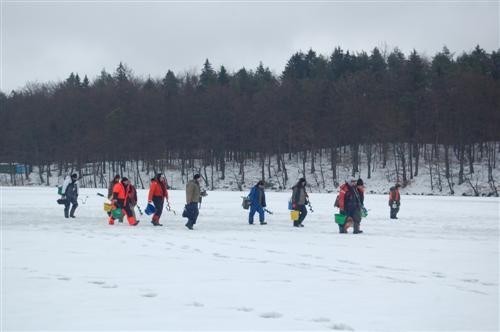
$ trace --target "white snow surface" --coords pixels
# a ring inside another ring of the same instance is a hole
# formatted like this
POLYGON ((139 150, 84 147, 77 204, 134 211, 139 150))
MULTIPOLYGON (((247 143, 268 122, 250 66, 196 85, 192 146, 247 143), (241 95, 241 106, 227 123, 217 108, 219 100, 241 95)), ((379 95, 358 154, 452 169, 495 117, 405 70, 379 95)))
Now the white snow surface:
MULTIPOLYGON (((248 212, 241 208, 241 197, 248 192, 210 192, 203 202, 195 229, 191 231, 184 227, 185 220, 180 216, 185 197, 184 191, 170 191, 171 203, 177 214, 165 211, 161 219, 165 227, 153 227, 146 216, 140 217, 141 223, 136 227, 118 223, 111 227, 102 208, 104 199, 96 195, 101 189, 81 189, 77 219, 65 219, 54 188, 26 187, 0 187, 2 269, 1 274, 1 330, 10 330, 346 330, 411 331, 499 330, 499 198, 417 196, 403 195, 399 220, 390 220, 386 195, 366 195, 365 202, 370 214, 362 223, 363 234, 339 234, 333 219, 335 194, 309 194, 315 211, 307 216, 304 228, 293 228, 286 205, 290 193, 267 192, 268 207, 275 214, 266 216, 267 225, 248 225, 248 212)), ((147 192, 139 189, 140 202, 144 208, 147 192)))

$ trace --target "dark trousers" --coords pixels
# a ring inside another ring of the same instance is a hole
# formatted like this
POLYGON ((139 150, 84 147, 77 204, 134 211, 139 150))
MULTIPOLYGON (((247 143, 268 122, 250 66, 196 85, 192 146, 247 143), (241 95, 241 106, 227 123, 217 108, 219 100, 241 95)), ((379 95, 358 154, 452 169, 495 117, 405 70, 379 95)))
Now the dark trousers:
POLYGON ((264 222, 265 218, 265 214, 264 210, 262 206, 256 206, 252 205, 250 208, 249 217, 249 224, 253 224, 254 216, 257 211, 259 214, 259 220, 262 224, 264 222))
POLYGON ((162 214, 163 207, 164 201, 164 197, 154 196, 153 197, 153 203, 155 207, 155 212, 152 219, 154 220, 152 221, 158 222, 162 214))
POLYGON ((307 209, 305 205, 297 205, 296 211, 297 209, 299 212, 299 219, 296 221, 294 221, 294 225, 296 226, 302 224, 302 223, 306 217, 308 212, 307 213, 307 209))
POLYGON ((186 207, 188 219, 188 225, 192 226, 192 225, 196 224, 196 223, 199 213, 198 203, 194 202, 192 202, 188 204, 187 203, 186 207))
POLYGON ((64 214, 66 218, 73 217, 76 209, 78 207, 77 198, 78 197, 74 197, 70 198, 67 198, 65 203, 64 214), (70 208, 70 203, 71 205, 71 211, 70 208))
POLYGON ((359 208, 354 208, 356 209, 349 210, 345 212, 346 214, 346 218, 352 218, 353 224, 354 232, 356 232, 360 230, 361 214, 361 209, 359 208))
POLYGON ((396 208, 390 207, 390 218, 393 219, 397 218, 397 214, 399 211, 399 204, 396 208))

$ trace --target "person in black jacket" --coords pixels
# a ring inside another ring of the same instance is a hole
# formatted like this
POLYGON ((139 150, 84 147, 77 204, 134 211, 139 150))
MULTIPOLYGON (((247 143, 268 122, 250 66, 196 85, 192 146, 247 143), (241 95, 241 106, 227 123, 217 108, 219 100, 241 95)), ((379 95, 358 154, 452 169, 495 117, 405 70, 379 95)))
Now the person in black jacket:
POLYGON ((70 176, 72 177, 67 176, 63 184, 62 189, 62 199, 65 200, 64 205, 65 206, 64 210, 64 214, 65 218, 75 218, 75 211, 78 206, 78 202, 79 186, 77 179, 78 179, 78 174, 74 173, 70 176), (71 204, 71 210, 69 209, 71 204))
POLYGON ((304 227, 303 222, 307 214, 307 210, 306 206, 308 203, 308 195, 305 188, 306 184, 306 178, 300 178, 298 182, 292 188, 293 191, 292 196, 292 209, 299 211, 299 219, 294 222, 293 227, 304 227))

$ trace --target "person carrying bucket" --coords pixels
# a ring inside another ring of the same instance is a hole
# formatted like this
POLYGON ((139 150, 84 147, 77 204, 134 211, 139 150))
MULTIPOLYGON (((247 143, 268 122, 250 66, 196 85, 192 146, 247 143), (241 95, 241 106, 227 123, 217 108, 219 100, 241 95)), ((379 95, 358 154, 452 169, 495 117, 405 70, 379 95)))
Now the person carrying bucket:
POLYGON ((293 221, 293 227, 304 227, 303 222, 307 215, 307 211, 306 206, 308 203, 308 195, 305 188, 306 184, 306 178, 300 178, 298 182, 292 187, 293 192, 292 193, 292 209, 299 212, 299 216, 298 219, 293 221))
MULTIPOLYGON (((120 182, 121 178, 122 177, 118 174, 116 174, 113 179, 109 184, 108 187, 108 196, 107 196, 110 201, 112 201, 113 197, 113 190, 115 185, 120 182)), ((121 214, 121 216, 118 220, 119 222, 123 222, 123 214, 121 214)), ((107 212, 108 216, 111 216, 111 210, 107 212)))
MULTIPOLYGON (((135 226, 139 223, 136 219, 131 209, 132 208, 130 202, 129 198, 130 188, 130 184, 128 178, 122 177, 121 181, 115 184, 113 188, 113 196, 112 201, 115 207, 120 210, 126 214, 129 225, 135 226)), ((114 226, 114 220, 117 215, 112 213, 109 219, 109 224, 114 226)))
POLYGON ((339 233, 347 233, 349 229, 352 225, 354 229, 353 234, 364 233, 360 228, 361 217, 364 197, 364 193, 360 189, 358 185, 358 180, 351 176, 340 188, 338 203, 340 214, 345 216, 345 222, 342 224, 339 223, 339 233))
POLYGON ((153 216, 151 222, 154 226, 164 226, 158 222, 161 216, 165 199, 166 199, 168 204, 168 196, 167 185, 165 177, 162 173, 158 173, 151 181, 148 197, 148 204, 153 204, 155 208, 155 211, 153 216))

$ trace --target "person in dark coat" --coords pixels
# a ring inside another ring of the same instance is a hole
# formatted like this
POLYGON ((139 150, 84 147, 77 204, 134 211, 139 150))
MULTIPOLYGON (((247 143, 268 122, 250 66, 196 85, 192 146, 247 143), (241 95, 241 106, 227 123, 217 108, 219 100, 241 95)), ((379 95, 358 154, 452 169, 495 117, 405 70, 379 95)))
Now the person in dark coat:
POLYGON ((398 211, 399 213, 400 205, 400 201, 401 203, 399 189, 401 186, 399 183, 394 186, 390 188, 389 198, 390 214, 390 218, 393 219, 398 219, 397 216, 398 211))
POLYGON ((348 228, 353 225, 354 229, 353 233, 355 234, 364 233, 360 230, 361 214, 361 209, 363 205, 364 195, 358 188, 358 181, 352 176, 348 181, 340 187, 339 200, 339 205, 340 213, 346 215, 346 221, 344 225, 339 225, 339 229, 340 233, 347 233, 348 228))
POLYGON ((249 224, 253 224, 254 220, 254 216, 257 211, 259 214, 259 220, 261 225, 267 224, 265 221, 265 213, 264 209, 266 206, 266 202, 264 188, 264 181, 260 180, 251 190, 249 196, 251 204, 249 214, 249 221, 248 219, 249 224))
POLYGON ((70 176, 67 176, 63 184, 62 189, 62 199, 65 200, 64 205, 64 214, 65 218, 75 218, 75 211, 78 206, 79 184, 77 180, 78 178, 78 174, 74 173, 70 176), (71 210, 69 209, 71 204, 71 210))
POLYGON ((307 211, 306 206, 308 203, 308 195, 305 188, 306 184, 306 178, 300 178, 298 182, 292 187, 293 192, 292 193, 292 206, 293 210, 299 211, 299 219, 294 221, 293 227, 304 227, 303 222, 307 215, 307 211))

